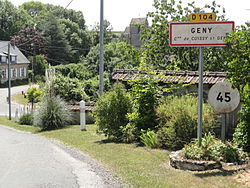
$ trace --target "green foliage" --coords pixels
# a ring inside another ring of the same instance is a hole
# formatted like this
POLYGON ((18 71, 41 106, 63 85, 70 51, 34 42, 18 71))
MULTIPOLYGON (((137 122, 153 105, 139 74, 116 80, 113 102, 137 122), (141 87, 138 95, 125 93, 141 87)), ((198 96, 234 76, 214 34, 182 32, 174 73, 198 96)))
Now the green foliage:
POLYGON ((83 86, 79 80, 77 79, 66 77, 61 76, 63 75, 57 74, 56 77, 55 82, 54 80, 53 90, 55 93, 55 95, 59 95, 62 98, 67 101, 82 101, 80 100, 88 101, 89 99, 89 98, 85 92, 83 86))
MULTIPOLYGON (((111 33, 112 27, 109 21, 105 20, 104 21, 103 25, 104 29, 104 44, 108 44, 109 43, 112 41, 112 31, 111 33)), ((97 23, 93 26, 90 36, 92 44, 92 46, 97 46, 95 45, 99 44, 99 39, 100 25, 101 24, 97 23)))
POLYGON ((32 88, 28 88, 27 93, 28 101, 31 102, 32 106, 32 110, 33 108, 34 103, 36 103, 40 101, 42 93, 40 89, 36 87, 30 87, 32 88))
POLYGON ((250 111, 250 85, 247 84, 243 89, 242 94, 242 99, 244 102, 241 107, 240 114, 240 122, 237 126, 235 132, 233 136, 233 141, 240 147, 248 151, 250 151, 250 111))
POLYGON ((249 129, 250 121, 250 84, 249 86, 250 74, 249 72, 250 68, 250 63, 249 65, 250 59, 250 34, 249 25, 245 25, 247 26, 243 26, 227 37, 226 40, 230 45, 229 48, 227 60, 229 63, 229 74, 230 80, 234 85, 234 86, 238 88, 241 94, 241 100, 242 104, 240 112, 239 124, 238 124, 233 137, 234 142, 239 146, 244 148, 245 150, 250 151, 250 127, 249 129))
MULTIPOLYGON (((45 75, 45 71, 47 67, 48 69, 48 63, 44 55, 36 55, 35 58, 34 58, 33 66, 35 78, 37 77, 35 76, 41 75, 39 76, 43 76, 45 75)), ((32 66, 32 63, 29 65, 32 66)), ((32 62, 33 60, 29 60, 32 62)), ((32 68, 31 66, 30 69, 32 68)))
MULTIPOLYGON (((152 69, 177 70, 179 69, 184 70, 197 70, 198 68, 197 60, 198 49, 189 47, 173 48, 169 46, 169 22, 182 22, 188 20, 188 14, 201 11, 205 9, 209 12, 215 12, 217 16, 217 20, 224 20, 224 15, 220 13, 219 9, 220 5, 218 5, 214 2, 210 5, 205 5, 204 9, 195 6, 195 2, 189 3, 188 2, 186 7, 182 1, 170 1, 154 0, 154 6, 156 10, 148 13, 148 17, 152 20, 152 27, 146 27, 142 29, 142 38, 144 42, 144 60, 146 65, 152 69)), ((212 52, 206 51, 205 55, 208 55, 209 55, 209 64, 213 63, 213 67, 214 69, 216 64, 218 68, 218 61, 221 65, 220 50, 219 50, 213 48, 212 52)), ((208 59, 206 56, 203 59, 208 59)))
POLYGON ((241 91, 248 82, 249 84, 250 76, 250 72, 249 74, 250 67, 250 63, 249 65, 250 59, 250 31, 250 27, 246 28, 244 26, 242 30, 238 30, 230 35, 226 38, 226 42, 230 45, 228 49, 227 59, 229 66, 228 64, 229 70, 229 76, 232 83, 241 91))
POLYGON ((4 0, 0 0, 0 36, 1 40, 4 40, 9 41, 11 37, 24 27, 27 24, 29 24, 29 17, 26 13, 21 10, 17 9, 10 1, 4 0))
MULTIPOLYGON (((139 50, 136 49, 132 46, 124 42, 112 42, 110 43, 105 45, 105 52, 104 57, 105 61, 105 65, 104 69, 111 74, 114 68, 125 68, 127 69, 136 67, 139 63, 139 54, 140 56, 139 50)), ((94 74, 98 74, 99 68, 99 45, 95 45, 97 46, 92 47, 86 58, 84 63, 87 68, 94 74)))
POLYGON ((129 98, 125 91, 120 83, 115 83, 114 88, 110 91, 106 93, 97 101, 95 109, 93 114, 99 131, 104 133, 107 136, 112 139, 121 141, 122 135, 122 129, 127 125, 128 121, 126 114, 131 111, 131 103, 129 98))
MULTIPOLYGON (((191 139, 196 137, 197 131, 197 98, 189 95, 179 97, 177 96, 171 96, 166 98, 163 102, 157 109, 157 115, 159 119, 160 123, 159 129, 157 133, 160 145, 165 148, 177 149, 183 147, 183 145, 189 143, 191 139)), ((207 104, 204 104, 203 129, 203 133, 205 133, 212 130, 217 124, 216 118, 211 107, 207 104)))
POLYGON ((33 125, 33 114, 29 113, 27 114, 25 114, 21 116, 19 120, 19 124, 24 125, 33 125))
POLYGON ((137 141, 138 139, 136 135, 139 135, 137 134, 138 130, 136 128, 134 124, 130 123, 129 122, 126 126, 122 127, 121 126, 122 134, 122 139, 121 137, 122 142, 129 143, 131 143, 137 141))
POLYGON ((134 124, 138 131, 139 130, 149 130, 147 129, 155 130, 158 123, 155 109, 158 103, 158 93, 160 89, 159 89, 158 85, 157 80, 153 80, 150 76, 148 77, 141 75, 142 76, 140 79, 129 82, 132 87, 130 91, 130 96, 133 102, 133 109, 132 113, 128 115, 130 122, 134 124))
POLYGON ((54 66, 54 67, 56 71, 57 72, 61 73, 64 77, 75 78, 79 79, 80 80, 87 80, 93 77, 94 76, 87 68, 83 63, 75 64, 71 63, 73 64, 61 65, 54 66))
POLYGON ((148 130, 145 134, 144 132, 140 137, 141 140, 144 145, 151 148, 155 148, 159 147, 159 143, 157 138, 157 134, 153 131, 152 130, 148 130))
POLYGON ((229 142, 224 143, 221 141, 215 138, 212 134, 208 133, 202 138, 201 144, 200 148, 198 145, 198 141, 196 138, 194 141, 187 145, 183 148, 184 156, 189 159, 202 160, 210 160, 228 162, 238 162, 243 159, 247 157, 246 153, 244 153, 242 149, 238 148, 236 145, 229 142))
POLYGON ((71 47, 68 40, 67 41, 66 36, 63 30, 63 26, 55 16, 52 13, 48 15, 45 22, 44 35, 46 39, 47 45, 51 47, 46 50, 48 61, 51 65, 66 64, 72 62, 71 58, 70 58, 72 54, 71 47))
POLYGON ((47 95, 42 101, 39 106, 39 108, 35 111, 34 116, 34 125, 39 127, 43 130, 50 130, 62 128, 71 123, 71 113, 68 107, 68 106, 61 98, 47 95))

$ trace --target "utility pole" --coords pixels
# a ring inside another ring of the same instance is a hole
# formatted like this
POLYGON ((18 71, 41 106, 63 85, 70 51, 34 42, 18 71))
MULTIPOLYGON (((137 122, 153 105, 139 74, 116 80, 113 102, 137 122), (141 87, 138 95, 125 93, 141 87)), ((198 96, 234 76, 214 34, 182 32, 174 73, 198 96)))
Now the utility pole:
POLYGON ((99 72, 99 96, 102 96, 103 95, 104 85, 104 74, 103 76, 104 68, 104 33, 103 12, 104 12, 103 9, 104 9, 103 7, 104 5, 103 0, 100 0, 100 55, 99 59, 100 57, 99 72))
POLYGON ((9 120, 11 120, 11 75, 10 62, 11 64, 10 57, 10 41, 8 44, 8 97, 9 111, 9 120))

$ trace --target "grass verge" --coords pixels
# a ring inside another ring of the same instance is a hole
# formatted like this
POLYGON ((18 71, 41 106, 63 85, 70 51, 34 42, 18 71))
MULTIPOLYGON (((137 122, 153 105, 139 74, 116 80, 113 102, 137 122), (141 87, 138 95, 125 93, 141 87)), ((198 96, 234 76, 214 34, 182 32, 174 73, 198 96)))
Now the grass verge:
POLYGON ((61 141, 68 145, 76 148, 88 154, 102 163, 115 173, 132 187, 165 188, 170 188, 179 187, 177 188, 198 187, 208 188, 215 187, 236 188, 244 186, 239 184, 233 179, 235 171, 233 170, 216 170, 204 172, 192 172, 176 170, 169 167, 169 159, 168 157, 169 151, 165 150, 152 149, 148 149, 144 147, 139 147, 133 144, 124 144, 108 142, 103 135, 96 134, 96 129, 95 125, 87 125, 87 131, 81 132, 79 126, 72 126, 62 129, 52 131, 40 132, 38 128, 20 125, 12 121, 7 120, 5 117, 0 117, 0 124, 4 124, 14 128, 35 133, 54 139, 61 141))
POLYGON ((24 105, 28 105, 29 104, 28 101, 27 96, 25 99, 24 96, 21 94, 16 94, 12 96, 12 99, 15 103, 24 105))

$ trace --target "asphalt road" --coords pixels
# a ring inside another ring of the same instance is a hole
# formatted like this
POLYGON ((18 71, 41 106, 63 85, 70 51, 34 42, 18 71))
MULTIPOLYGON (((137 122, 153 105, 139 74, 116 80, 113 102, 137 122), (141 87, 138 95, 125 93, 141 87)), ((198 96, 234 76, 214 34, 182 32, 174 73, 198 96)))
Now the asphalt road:
POLYGON ((54 143, 41 136, 28 133, 5 127, 0 125, 0 188, 75 188, 82 187, 87 188, 118 187, 122 187, 112 175, 101 166, 88 157, 71 148, 70 149, 58 143, 54 143))

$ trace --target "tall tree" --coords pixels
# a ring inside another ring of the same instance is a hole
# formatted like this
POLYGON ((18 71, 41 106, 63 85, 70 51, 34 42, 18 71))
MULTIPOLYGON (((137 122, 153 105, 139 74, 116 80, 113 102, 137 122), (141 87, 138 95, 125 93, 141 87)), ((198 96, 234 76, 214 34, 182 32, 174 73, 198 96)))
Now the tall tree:
POLYGON ((63 31, 63 26, 59 22, 56 17, 52 15, 48 15, 47 19, 46 20, 46 26, 44 32, 45 37, 48 45, 46 48, 46 50, 48 61, 51 65, 66 64, 70 63, 72 61, 71 58, 71 47, 63 31))
POLYGON ((30 20, 28 13, 27 15, 25 11, 19 10, 10 2, 6 0, 0 0, 0 39, 3 40, 10 40, 10 37, 15 34, 22 28, 23 28, 28 24, 30 23, 29 18, 30 20))

